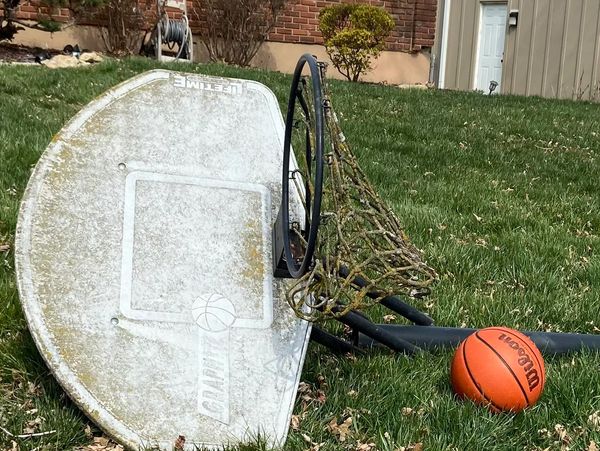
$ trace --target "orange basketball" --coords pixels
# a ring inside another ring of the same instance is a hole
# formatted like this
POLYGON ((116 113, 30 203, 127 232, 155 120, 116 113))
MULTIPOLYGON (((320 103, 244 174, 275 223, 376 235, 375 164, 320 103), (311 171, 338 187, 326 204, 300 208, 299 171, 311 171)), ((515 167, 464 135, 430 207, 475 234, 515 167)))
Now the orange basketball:
POLYGON ((451 378, 453 390, 460 396, 468 398, 479 404, 488 406, 492 411, 510 411, 517 412, 536 403, 542 392, 545 382, 545 371, 544 362, 540 352, 534 343, 527 336, 515 330, 503 327, 491 327, 474 332, 462 342, 455 353, 451 367, 451 378))

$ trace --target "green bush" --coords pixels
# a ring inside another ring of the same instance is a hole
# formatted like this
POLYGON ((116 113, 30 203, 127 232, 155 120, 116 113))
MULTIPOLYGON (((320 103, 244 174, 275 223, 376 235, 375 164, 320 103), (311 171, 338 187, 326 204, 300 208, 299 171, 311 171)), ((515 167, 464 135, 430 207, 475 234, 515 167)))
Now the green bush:
POLYGON ((322 9, 319 16, 319 27, 322 34, 327 51, 336 69, 349 80, 358 81, 360 75, 366 73, 370 68, 371 59, 377 57, 383 49, 387 38, 395 25, 394 20, 388 12, 381 8, 363 4, 336 4, 322 9))

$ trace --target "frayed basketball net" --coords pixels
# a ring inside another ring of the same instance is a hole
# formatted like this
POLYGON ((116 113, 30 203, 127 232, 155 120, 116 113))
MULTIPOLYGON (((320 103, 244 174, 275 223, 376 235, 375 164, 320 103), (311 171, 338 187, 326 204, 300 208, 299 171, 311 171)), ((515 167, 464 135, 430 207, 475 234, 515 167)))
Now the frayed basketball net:
MULTIPOLYGON (((411 244, 397 217, 379 196, 360 167, 343 134, 336 114, 333 109, 322 69, 326 126, 330 142, 325 156, 326 172, 323 187, 323 199, 314 266, 290 287, 287 297, 288 302, 298 316, 308 321, 312 321, 343 316, 351 310, 360 310, 370 307, 389 295, 405 294, 410 297, 422 297, 430 292, 429 287, 437 277, 436 272, 423 261, 420 250, 411 244)), ((310 124, 310 118, 304 116, 303 121, 310 124)))

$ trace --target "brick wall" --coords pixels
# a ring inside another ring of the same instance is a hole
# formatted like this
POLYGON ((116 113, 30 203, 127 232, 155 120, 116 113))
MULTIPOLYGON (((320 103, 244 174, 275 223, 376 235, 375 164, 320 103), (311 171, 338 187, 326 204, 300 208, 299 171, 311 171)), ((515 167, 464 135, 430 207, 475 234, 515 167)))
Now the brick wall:
MULTIPOLYGON (((437 4, 437 0, 362 0, 366 3, 384 8, 393 16, 396 26, 387 41, 387 50, 408 52, 420 50, 424 47, 432 47, 434 42, 437 4)), ((284 11, 269 37, 270 41, 312 44, 322 44, 323 40, 318 28, 318 20, 319 12, 323 7, 342 2, 352 3, 352 0, 297 0, 284 11)))
MULTIPOLYGON (((40 18, 47 18, 51 13, 53 20, 59 22, 69 22, 71 19, 71 13, 69 9, 65 8, 51 8, 44 6, 38 1, 34 0, 22 2, 16 12, 16 18, 23 20, 37 20, 40 18)), ((1 7, 0 11, 2 11, 1 7)))
MULTIPOLYGON (((408 52, 418 52, 424 47, 432 47, 434 42, 437 4, 437 0, 364 0, 362 2, 385 8, 393 17, 396 25, 386 43, 386 50, 408 52)), ((289 5, 282 13, 269 36, 269 41, 290 43, 323 44, 322 36, 318 30, 318 18, 320 10, 324 7, 341 2, 352 2, 352 0, 291 0, 289 5)), ((33 20, 51 15, 53 19, 59 22, 67 22, 72 20, 69 9, 63 8, 50 9, 41 5, 39 0, 23 1, 16 13, 18 19, 33 20)), ((195 14, 192 5, 192 1, 188 0, 188 10, 193 31, 202 26, 202 18, 195 14)), ((147 8, 143 5, 150 16, 154 16, 155 7, 147 8)), ((80 22, 87 24, 93 23, 95 19, 91 17, 80 22)))

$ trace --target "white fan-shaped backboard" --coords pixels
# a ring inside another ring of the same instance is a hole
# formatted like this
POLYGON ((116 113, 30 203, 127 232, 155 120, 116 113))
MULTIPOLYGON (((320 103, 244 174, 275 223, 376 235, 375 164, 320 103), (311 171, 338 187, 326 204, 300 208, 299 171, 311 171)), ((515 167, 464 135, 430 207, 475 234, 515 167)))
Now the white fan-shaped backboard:
POLYGON ((234 443, 262 434, 275 446, 285 439, 310 328, 295 317, 285 303, 283 282, 272 278, 271 229, 280 201, 283 123, 277 100, 269 89, 256 82, 176 73, 161 70, 145 73, 118 86, 88 105, 55 137, 35 168, 22 203, 16 240, 18 281, 24 310, 38 348, 62 386, 89 417, 114 438, 131 448, 156 445, 169 450, 179 435, 186 436, 186 447, 234 443), (199 297, 222 297, 214 307, 227 309, 235 318, 221 317, 224 327, 212 327, 209 319, 198 320, 199 297))

